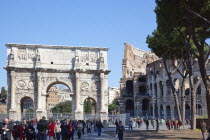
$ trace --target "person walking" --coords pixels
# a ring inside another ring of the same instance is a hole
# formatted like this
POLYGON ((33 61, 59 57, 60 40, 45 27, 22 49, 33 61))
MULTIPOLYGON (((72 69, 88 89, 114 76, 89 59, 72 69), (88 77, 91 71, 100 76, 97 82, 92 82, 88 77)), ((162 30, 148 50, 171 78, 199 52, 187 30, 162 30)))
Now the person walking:
POLYGON ((60 127, 61 129, 62 140, 69 140, 69 127, 66 120, 64 120, 60 127))
POLYGON ((91 133, 92 126, 90 121, 87 121, 87 133, 91 133))
POLYGON ((145 120, 146 126, 146 130, 149 130, 149 121, 147 120, 145 120))
POLYGON ((205 138, 205 133, 207 129, 207 125, 205 121, 203 120, 201 124, 201 129, 203 140, 207 140, 205 138))
POLYGON ((101 134, 103 126, 100 120, 97 122, 96 121, 96 126, 98 130, 98 136, 101 136, 101 134))
POLYGON ((83 125, 80 120, 79 120, 77 124, 77 129, 78 139, 81 139, 81 135, 83 126, 81 125, 83 125))
POLYGON ((123 140, 123 133, 125 130, 124 126, 122 125, 122 121, 119 121, 119 125, 117 127, 117 132, 119 140, 123 140))
POLYGON ((53 120, 51 118, 49 121, 47 135, 47 140, 54 140, 55 132, 55 125, 53 120))
POLYGON ((25 130, 26 134, 26 139, 29 140, 37 140, 35 138, 36 132, 35 134, 35 129, 33 125, 33 119, 28 125, 25 130))
POLYGON ((45 117, 42 117, 42 120, 41 118, 37 125, 38 132, 38 136, 37 139, 40 140, 46 140, 46 130, 48 129, 48 125, 45 117))
POLYGON ((5 140, 12 140, 13 139, 12 134, 14 123, 7 118, 5 118, 4 123, 5 123, 2 129, 3 133, 2 136, 3 134, 2 139, 5 140))
POLYGON ((152 119, 151 122, 151 124, 154 130, 154 119, 152 119))
POLYGON ((210 127, 208 130, 208 135, 207 140, 210 140, 210 127))
POLYGON ((131 130, 133 130, 133 126, 132 128, 133 125, 133 122, 134 121, 130 120, 129 125, 131 130))
POLYGON ((73 140, 74 138, 74 127, 72 122, 70 122, 69 125, 69 140, 73 140))
POLYGON ((2 135, 3 131, 2 133, 3 124, 1 118, 0 120, 0 140, 2 139, 2 135))
POLYGON ((16 121, 16 123, 13 127, 13 134, 14 140, 22 140, 23 138, 23 134, 21 128, 22 128, 19 121, 16 121))
POLYGON ((60 121, 57 121, 55 127, 56 139, 59 140, 60 140, 61 130, 61 128, 60 121))

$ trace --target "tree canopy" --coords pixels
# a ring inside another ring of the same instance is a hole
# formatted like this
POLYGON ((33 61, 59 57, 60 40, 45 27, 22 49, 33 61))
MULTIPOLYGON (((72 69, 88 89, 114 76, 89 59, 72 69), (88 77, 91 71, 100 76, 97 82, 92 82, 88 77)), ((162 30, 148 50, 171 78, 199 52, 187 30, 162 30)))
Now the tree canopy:
POLYGON ((58 104, 54 107, 52 108, 52 112, 55 113, 71 113, 72 111, 72 101, 64 101, 66 102, 62 102, 58 104))

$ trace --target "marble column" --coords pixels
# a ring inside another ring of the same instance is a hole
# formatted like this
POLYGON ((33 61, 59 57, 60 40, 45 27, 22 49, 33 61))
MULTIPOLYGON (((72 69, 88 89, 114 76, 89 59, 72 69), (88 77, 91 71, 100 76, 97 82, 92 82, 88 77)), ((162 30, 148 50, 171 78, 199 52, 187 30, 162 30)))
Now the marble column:
POLYGON ((104 73, 101 73, 100 76, 101 85, 100 90, 101 88, 100 97, 100 103, 101 101, 100 106, 100 112, 105 112, 104 105, 104 73))
POLYGON ((76 92, 75 96, 76 104, 76 111, 79 111, 80 108, 79 107, 80 93, 80 78, 79 80, 80 74, 77 72, 75 76, 76 76, 76 92))
POLYGON ((37 74, 37 80, 38 92, 37 90, 38 94, 37 105, 37 109, 40 110, 41 110, 41 74, 39 71, 37 74))
POLYGON ((9 112, 9 118, 15 120, 21 119, 20 118, 21 116, 20 111, 17 110, 16 104, 15 89, 15 84, 16 84, 15 82, 16 78, 15 71, 11 71, 10 76, 11 74, 10 85, 11 83, 10 88, 11 86, 10 93, 10 106, 11 104, 9 112))
POLYGON ((41 88, 42 90, 41 83, 41 72, 37 72, 37 104, 36 117, 38 120, 41 119, 42 115, 43 116, 47 117, 47 114, 43 114, 44 109, 41 107, 42 102, 41 97, 42 96, 41 93, 41 88))
POLYGON ((16 107, 15 106, 15 97, 16 99, 15 94, 15 80, 16 76, 15 78, 15 72, 13 71, 11 71, 11 108, 13 111, 16 107))

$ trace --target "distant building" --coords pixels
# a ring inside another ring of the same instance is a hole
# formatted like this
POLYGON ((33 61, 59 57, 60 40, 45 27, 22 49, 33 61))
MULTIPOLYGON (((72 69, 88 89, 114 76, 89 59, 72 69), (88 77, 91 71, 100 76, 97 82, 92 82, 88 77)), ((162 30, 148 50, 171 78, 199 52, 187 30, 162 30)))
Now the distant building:
POLYGON ((58 104, 58 91, 56 86, 52 86, 49 90, 48 92, 47 103, 47 109, 48 111, 52 108, 58 104))
POLYGON ((115 99, 119 98, 120 93, 120 89, 117 87, 109 87, 108 92, 108 104, 112 104, 112 103, 114 100, 115 99))
POLYGON ((61 89, 57 90, 58 92, 58 103, 72 100, 72 98, 70 94, 71 94, 70 89, 61 89))
POLYGON ((23 103, 23 110, 27 110, 29 108, 33 108, 33 100, 30 98, 26 98, 23 103))

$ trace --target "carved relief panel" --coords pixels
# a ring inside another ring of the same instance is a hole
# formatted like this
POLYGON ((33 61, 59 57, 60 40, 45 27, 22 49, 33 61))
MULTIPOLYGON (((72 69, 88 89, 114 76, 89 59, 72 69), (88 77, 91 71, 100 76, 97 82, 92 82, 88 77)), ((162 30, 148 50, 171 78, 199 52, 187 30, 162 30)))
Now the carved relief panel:
POLYGON ((35 85, 33 81, 29 80, 27 80, 23 79, 25 80, 20 79, 22 80, 17 80, 16 83, 16 93, 20 93, 24 92, 29 93, 34 93, 34 87, 35 89, 34 85, 35 85))

